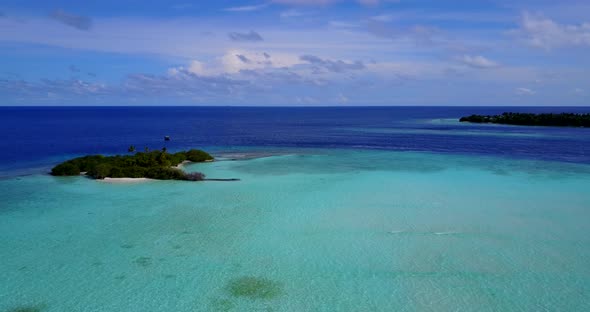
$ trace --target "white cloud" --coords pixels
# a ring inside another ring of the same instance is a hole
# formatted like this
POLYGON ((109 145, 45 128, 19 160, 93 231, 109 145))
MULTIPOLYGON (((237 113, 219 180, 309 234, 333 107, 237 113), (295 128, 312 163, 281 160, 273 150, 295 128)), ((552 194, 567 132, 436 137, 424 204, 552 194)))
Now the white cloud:
POLYGON ((464 55, 458 59, 459 61, 465 65, 476 68, 491 68, 496 67, 499 65, 497 63, 486 58, 482 56, 476 56, 464 55))
POLYGON ((330 21, 329 24, 329 26, 337 28, 356 28, 360 27, 360 25, 355 23, 346 22, 338 21, 330 21))
POLYGON ((202 62, 198 60, 193 60, 189 62, 188 66, 179 66, 168 69, 168 74, 174 76, 186 72, 201 76, 215 76, 227 74, 238 74, 243 70, 256 70, 286 68, 290 68, 296 65, 303 63, 296 54, 282 53, 274 53, 270 54, 265 52, 234 49, 230 49, 221 56, 207 62, 202 62))
POLYGON ((351 70, 362 70, 366 68, 366 66, 362 61, 346 62, 341 60, 337 60, 323 59, 314 55, 302 55, 299 59, 310 64, 314 67, 314 72, 319 73, 325 71, 339 73, 351 70))
POLYGON ((262 53, 236 50, 231 50, 224 54, 221 58, 221 64, 224 72, 229 73, 235 74, 242 70, 246 70, 261 69, 273 64, 268 62, 262 53), (240 56, 248 60, 248 62, 244 62, 240 56))
POLYGON ((344 104, 349 102, 349 98, 344 95, 341 93, 340 93, 337 98, 336 100, 339 104, 340 103, 344 104))
POLYGON ((537 93, 533 90, 528 88, 520 87, 518 89, 517 87, 515 91, 517 95, 527 96, 531 96, 536 94, 537 93))
POLYGON ((213 62, 209 63, 205 63, 197 60, 191 60, 187 66, 181 66, 169 68, 168 71, 169 76, 178 76, 183 74, 188 73, 203 77, 208 76, 216 76, 224 73, 225 72, 219 68, 221 67, 213 62))
POLYGON ((264 4, 257 5, 241 6, 235 7, 231 7, 224 9, 224 11, 233 12, 246 12, 257 11, 265 8, 268 6, 268 2, 264 4))
POLYGON ((532 14, 525 12, 522 17, 521 24, 521 28, 515 32, 523 37, 532 46, 547 49, 566 46, 590 46, 590 22, 586 22, 578 25, 561 24, 542 16, 532 14))
POLYGON ((188 69, 190 72, 201 75, 205 75, 206 71, 204 67, 204 64, 198 61, 193 60, 190 64, 189 68, 188 69))

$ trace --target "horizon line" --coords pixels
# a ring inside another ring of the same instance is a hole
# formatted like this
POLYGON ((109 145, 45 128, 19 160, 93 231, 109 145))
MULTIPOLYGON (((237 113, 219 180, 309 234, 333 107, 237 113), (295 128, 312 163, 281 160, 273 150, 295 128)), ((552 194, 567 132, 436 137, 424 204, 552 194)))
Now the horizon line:
POLYGON ((369 108, 418 107, 430 108, 441 107, 472 107, 493 108, 499 107, 530 108, 590 108, 590 105, 0 105, 0 109, 5 108, 119 108, 145 108, 149 107, 160 108, 168 107, 175 108, 181 107, 226 108, 369 108))

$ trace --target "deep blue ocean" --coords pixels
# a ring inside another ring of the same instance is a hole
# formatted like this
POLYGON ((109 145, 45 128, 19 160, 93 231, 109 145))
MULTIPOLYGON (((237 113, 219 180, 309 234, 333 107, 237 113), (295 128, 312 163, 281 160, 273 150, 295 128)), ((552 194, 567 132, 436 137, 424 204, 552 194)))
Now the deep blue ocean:
POLYGON ((590 163, 590 129, 481 125, 458 123, 458 117, 473 114, 498 114, 506 111, 519 112, 590 112, 590 107, 339 107, 301 108, 221 107, 0 107, 0 176, 29 173, 36 170, 45 170, 50 166, 68 157, 86 154, 123 154, 131 144, 139 150, 167 147, 171 151, 189 148, 206 148, 216 150, 233 149, 241 147, 289 147, 374 149, 404 151, 422 151, 440 153, 475 154, 582 163, 590 163), (172 141, 164 142, 163 136, 170 136, 172 141))

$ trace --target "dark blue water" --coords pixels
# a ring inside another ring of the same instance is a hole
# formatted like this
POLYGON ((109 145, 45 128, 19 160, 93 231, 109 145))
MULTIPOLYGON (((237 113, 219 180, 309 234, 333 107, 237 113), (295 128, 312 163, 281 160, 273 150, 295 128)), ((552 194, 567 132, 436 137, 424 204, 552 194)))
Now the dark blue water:
POLYGON ((128 146, 134 145, 140 150, 145 147, 161 149, 164 145, 170 150, 198 147, 219 148, 260 146, 267 147, 358 148, 502 156, 582 163, 590 163, 590 129, 477 125, 462 124, 455 121, 461 116, 472 114, 498 114, 506 111, 525 112, 590 112, 590 108, 504 107, 386 107, 304 108, 204 107, 63 107, 44 108, 35 107, 0 107, 0 175, 31 167, 44 168, 71 156, 98 153, 109 154, 126 153, 128 146), (171 142, 163 142, 164 135, 172 136, 171 142))

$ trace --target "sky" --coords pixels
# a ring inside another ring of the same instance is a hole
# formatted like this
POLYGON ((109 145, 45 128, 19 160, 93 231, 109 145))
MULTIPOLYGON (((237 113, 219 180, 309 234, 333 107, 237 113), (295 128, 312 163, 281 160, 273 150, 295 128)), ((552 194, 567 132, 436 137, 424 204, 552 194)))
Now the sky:
POLYGON ((225 105, 276 106, 485 105, 590 106, 590 1, 572 0, 261 0, 226 1, 114 0, 92 1, 58 0, 0 0, 0 106, 51 105, 225 105))

